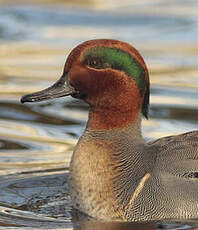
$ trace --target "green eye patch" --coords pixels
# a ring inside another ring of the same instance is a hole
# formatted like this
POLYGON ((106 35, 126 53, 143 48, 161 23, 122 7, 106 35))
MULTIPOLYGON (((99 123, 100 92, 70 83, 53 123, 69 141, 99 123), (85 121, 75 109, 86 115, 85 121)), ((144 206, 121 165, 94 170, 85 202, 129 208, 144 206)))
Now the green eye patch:
POLYGON ((101 69, 110 68, 118 70, 123 71, 129 76, 133 78, 138 86, 139 90, 142 95, 145 86, 146 80, 145 73, 144 69, 138 61, 128 53, 119 49, 114 48, 102 47, 95 47, 90 49, 84 54, 83 61, 84 63, 89 66, 97 69, 101 69))

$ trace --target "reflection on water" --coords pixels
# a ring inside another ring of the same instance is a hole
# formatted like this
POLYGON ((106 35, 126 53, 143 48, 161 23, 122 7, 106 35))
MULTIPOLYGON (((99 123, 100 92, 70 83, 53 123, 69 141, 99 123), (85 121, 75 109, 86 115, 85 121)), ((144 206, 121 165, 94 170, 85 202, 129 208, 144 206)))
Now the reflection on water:
POLYGON ((44 103, 25 105, 20 104, 19 99, 21 95, 47 87, 61 75, 66 55, 77 43, 94 38, 113 38, 127 41, 135 45, 141 52, 145 58, 151 73, 152 90, 150 114, 150 120, 143 120, 143 131, 146 139, 151 140, 159 137, 198 129, 198 65, 198 42, 198 29, 197 1, 189 0, 176 0, 173 5, 171 1, 163 0, 141 1, 105 1, 101 0, 87 1, 76 1, 74 8, 72 1, 48 1, 48 5, 38 5, 39 0, 28 5, 23 3, 16 5, 15 3, 8 5, 8 1, 0 0, 0 92, 1 96, 0 101, 0 229, 25 229, 28 225, 29 229, 81 229, 85 230, 98 229, 185 229, 196 228, 197 222, 185 222, 119 223, 100 223, 83 216, 72 211, 67 182, 69 163, 73 148, 78 138, 82 133, 86 123, 88 106, 83 103, 70 98, 63 98, 44 103))

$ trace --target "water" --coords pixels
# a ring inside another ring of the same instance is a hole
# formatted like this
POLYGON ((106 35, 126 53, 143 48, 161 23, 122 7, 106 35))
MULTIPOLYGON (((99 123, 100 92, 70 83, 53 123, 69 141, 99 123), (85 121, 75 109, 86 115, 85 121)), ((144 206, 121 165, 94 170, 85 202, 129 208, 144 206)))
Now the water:
POLYGON ((21 95, 47 87, 60 76, 68 53, 74 46, 85 40, 96 38, 113 38, 127 41, 134 45, 143 55, 149 68, 152 86, 151 99, 150 120, 143 120, 143 132, 146 139, 151 140, 159 137, 198 129, 198 64, 198 42, 198 15, 197 10, 198 4, 196 0, 178 0, 173 2, 168 0, 136 1, 79 1, 74 4, 70 1, 64 2, 32 3, 27 4, 23 3, 17 4, 0 0, 0 139, 0 229, 119 229, 185 229, 196 228, 198 222, 187 221, 179 222, 174 221, 143 223, 100 223, 91 221, 80 222, 72 211, 67 182, 69 163, 73 148, 78 138, 82 134, 87 118, 87 105, 71 98, 64 98, 37 104, 20 104, 19 100, 21 95))

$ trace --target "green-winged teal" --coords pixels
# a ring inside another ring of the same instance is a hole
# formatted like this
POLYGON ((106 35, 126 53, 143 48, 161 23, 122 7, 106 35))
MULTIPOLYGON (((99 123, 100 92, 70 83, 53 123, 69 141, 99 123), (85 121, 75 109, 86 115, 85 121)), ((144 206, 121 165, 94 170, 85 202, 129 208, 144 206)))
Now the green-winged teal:
POLYGON ((165 137, 153 142, 146 143, 141 134, 141 115, 147 117, 149 102, 149 78, 148 71, 143 59, 137 50, 125 42, 107 39, 100 39, 87 41, 77 46, 69 55, 65 65, 62 77, 52 86, 42 91, 23 96, 21 102, 33 102, 71 95, 72 97, 84 100, 90 105, 89 117, 85 131, 75 148, 70 165, 70 179, 69 184, 74 207, 82 212, 101 220, 138 221, 177 218, 198 218, 198 132, 192 132, 176 136, 165 137))

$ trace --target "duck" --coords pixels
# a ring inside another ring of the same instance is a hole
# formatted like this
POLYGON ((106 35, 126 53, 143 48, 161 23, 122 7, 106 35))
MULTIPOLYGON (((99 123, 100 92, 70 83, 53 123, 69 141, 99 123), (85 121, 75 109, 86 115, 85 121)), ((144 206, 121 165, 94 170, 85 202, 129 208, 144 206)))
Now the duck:
POLYGON ((143 117, 148 118, 150 89, 149 72, 141 55, 133 46, 126 42, 109 39, 96 39, 83 42, 73 49, 67 58, 62 76, 51 86, 41 91, 25 95, 21 98, 21 102, 37 102, 55 98, 68 96, 85 101, 89 106, 89 112, 87 124, 85 130, 74 149, 70 164, 69 188, 73 206, 77 210, 95 219, 103 221, 119 221, 124 222, 161 220, 166 219, 189 219, 198 218, 198 132, 194 131, 178 135, 160 138, 154 141, 146 142, 142 135, 141 122, 143 117))

